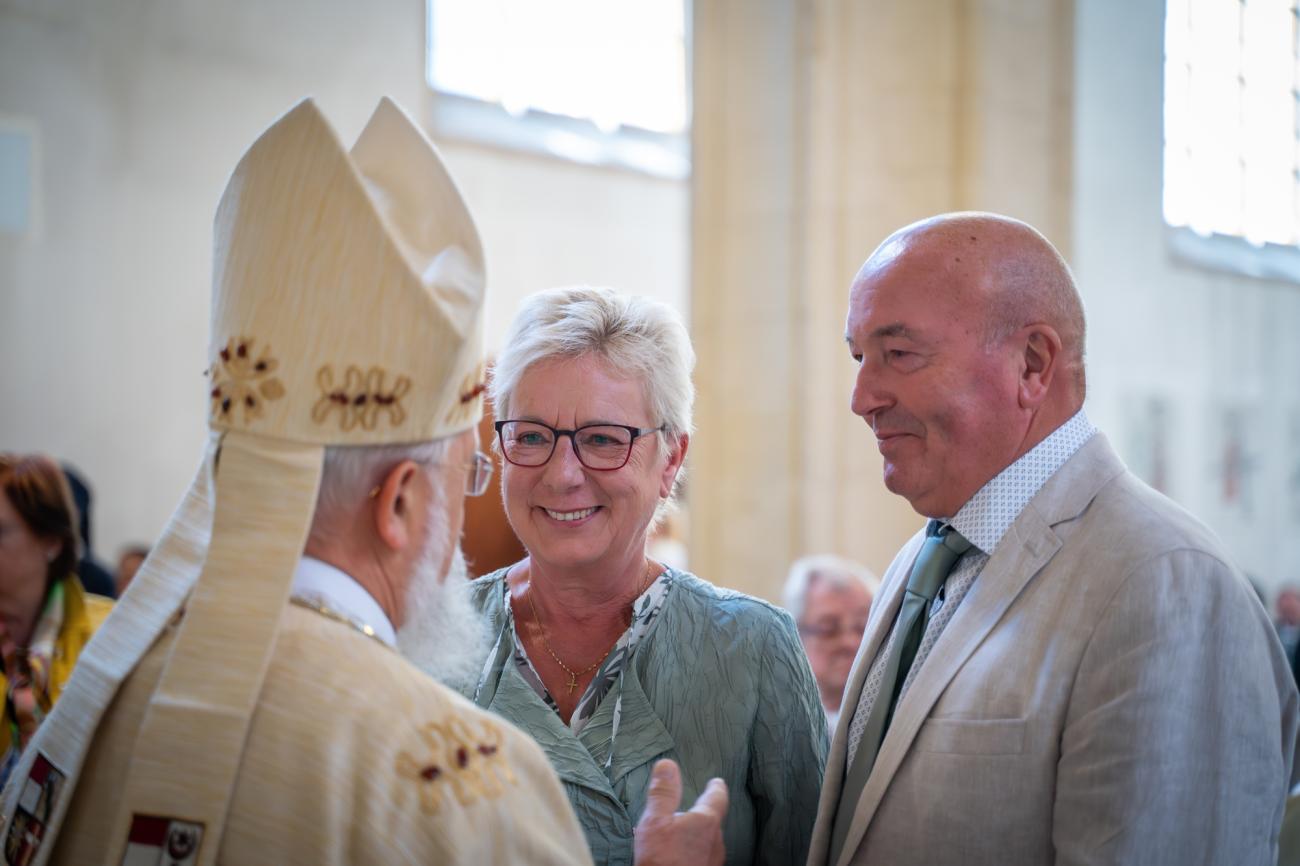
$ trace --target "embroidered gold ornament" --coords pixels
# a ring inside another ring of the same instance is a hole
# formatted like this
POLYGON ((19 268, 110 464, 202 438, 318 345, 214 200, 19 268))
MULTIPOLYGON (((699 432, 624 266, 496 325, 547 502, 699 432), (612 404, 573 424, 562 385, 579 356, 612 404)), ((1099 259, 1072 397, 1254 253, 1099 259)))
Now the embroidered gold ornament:
POLYGON ((425 814, 436 814, 441 807, 445 793, 449 787, 460 806, 468 806, 482 799, 493 799, 502 795, 507 784, 516 785, 516 777, 501 752, 502 737, 499 728, 486 721, 473 727, 462 718, 453 716, 443 721, 425 723, 418 730, 418 737, 425 747, 418 757, 404 750, 397 757, 397 773, 418 785, 421 807, 425 814))
POLYGON ((402 405, 402 399, 410 389, 410 379, 399 375, 393 382, 391 388, 386 386, 387 372, 379 368, 372 368, 364 372, 356 366, 348 366, 339 387, 335 386, 333 367, 327 365, 318 372, 316 380, 321 394, 312 410, 312 420, 319 424, 327 423, 336 415, 341 430, 349 431, 358 426, 367 431, 374 430, 382 416, 391 426, 399 426, 406 420, 406 412, 402 405))
POLYGON ((262 414, 263 401, 280 399, 285 393, 284 385, 273 375, 279 364, 271 355, 266 346, 256 353, 253 349, 255 340, 246 337, 236 338, 232 337, 220 351, 209 372, 212 379, 211 397, 214 415, 228 419, 233 412, 242 410, 244 426, 248 425, 262 414))

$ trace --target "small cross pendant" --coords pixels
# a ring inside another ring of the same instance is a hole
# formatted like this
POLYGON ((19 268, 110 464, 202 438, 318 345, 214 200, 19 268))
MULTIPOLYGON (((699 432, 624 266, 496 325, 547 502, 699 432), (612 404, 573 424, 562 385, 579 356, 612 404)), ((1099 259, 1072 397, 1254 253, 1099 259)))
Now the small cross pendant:
POLYGON ((567 690, 570 695, 574 692, 577 686, 577 681, 575 673, 569 672, 569 680, 567 684, 567 690))

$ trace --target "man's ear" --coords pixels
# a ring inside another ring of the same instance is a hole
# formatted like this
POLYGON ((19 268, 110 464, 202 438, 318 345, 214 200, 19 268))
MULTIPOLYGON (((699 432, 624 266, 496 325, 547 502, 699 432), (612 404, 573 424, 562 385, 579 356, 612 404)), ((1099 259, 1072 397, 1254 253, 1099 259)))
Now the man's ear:
POLYGON ((384 544, 394 551, 401 551, 418 542, 419 535, 420 511, 416 504, 420 496, 418 488, 421 473, 420 466, 410 459, 402 461, 390 470, 379 485, 371 493, 373 501, 371 511, 376 533, 384 544))
POLYGON ((688 450, 690 435, 684 433, 676 437, 676 443, 670 443, 669 457, 662 474, 661 481, 660 498, 666 498, 671 495, 675 480, 684 462, 688 450))
POLYGON ((1018 386, 1018 400, 1023 409, 1037 408, 1046 400, 1056 374, 1063 363, 1062 343, 1059 333, 1048 324, 1037 323, 1023 327, 1016 337, 1021 356, 1022 369, 1018 386))

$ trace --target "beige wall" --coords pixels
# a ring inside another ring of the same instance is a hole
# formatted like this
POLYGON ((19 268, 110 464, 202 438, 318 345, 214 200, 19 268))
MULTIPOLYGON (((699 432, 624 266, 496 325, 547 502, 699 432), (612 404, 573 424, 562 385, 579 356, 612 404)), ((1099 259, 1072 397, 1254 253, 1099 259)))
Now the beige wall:
POLYGON ((460 143, 445 143, 443 152, 476 217, 489 258, 488 332, 490 349, 496 349, 521 297, 545 287, 583 283, 612 286, 625 291, 658 297, 688 316, 688 183, 665 180, 620 170, 593 168, 550 158, 520 154, 460 143))
MULTIPOLYGON (((79 465, 96 488, 95 543, 101 557, 114 558, 121 543, 149 539, 161 528, 198 462, 204 427, 211 218, 230 169, 259 131, 305 94, 315 95, 346 141, 358 134, 379 95, 389 93, 423 122, 432 114, 423 80, 424 8, 422 0, 380 0, 362 5, 341 0, 231 0, 221 3, 140 3, 123 0, 65 0, 58 2, 0 2, 0 113, 33 121, 40 135, 42 231, 32 239, 0 238, 0 449, 46 450, 79 465)), ((598 282, 658 295, 685 308, 687 185, 455 142, 441 144, 479 222, 489 260, 489 341, 495 345, 518 298, 531 290, 561 283, 598 282)))

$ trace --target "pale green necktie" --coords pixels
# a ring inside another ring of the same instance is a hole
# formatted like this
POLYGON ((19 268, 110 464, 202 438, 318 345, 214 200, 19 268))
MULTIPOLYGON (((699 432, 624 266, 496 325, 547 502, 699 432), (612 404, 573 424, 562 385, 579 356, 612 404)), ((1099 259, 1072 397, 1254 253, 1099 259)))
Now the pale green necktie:
POLYGON ((853 761, 847 773, 833 824, 828 863, 834 865, 839 857, 860 796, 873 766, 900 693, 925 632, 932 603, 955 563, 973 545, 950 526, 932 520, 927 527, 927 537, 910 573, 895 627, 896 636, 888 648, 889 654, 885 661, 879 690, 869 712, 853 761))

